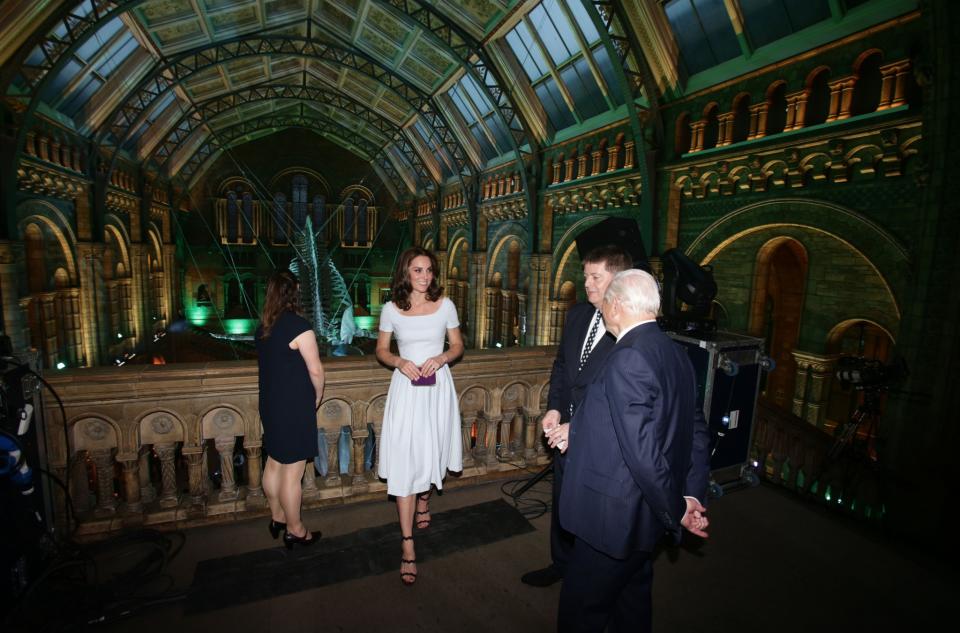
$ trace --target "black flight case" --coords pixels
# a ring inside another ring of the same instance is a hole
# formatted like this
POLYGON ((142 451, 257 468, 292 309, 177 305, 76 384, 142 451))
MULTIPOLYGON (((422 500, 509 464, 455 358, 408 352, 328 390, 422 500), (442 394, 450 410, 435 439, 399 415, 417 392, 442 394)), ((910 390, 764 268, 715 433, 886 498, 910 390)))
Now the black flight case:
POLYGON ((711 497, 721 496, 725 491, 745 486, 754 486, 759 482, 751 456, 752 436, 761 372, 769 366, 769 360, 764 356, 763 339, 731 333, 718 332, 685 334, 666 332, 672 339, 685 348, 692 362, 697 379, 699 405, 709 426, 711 437, 711 481, 709 493, 711 497))

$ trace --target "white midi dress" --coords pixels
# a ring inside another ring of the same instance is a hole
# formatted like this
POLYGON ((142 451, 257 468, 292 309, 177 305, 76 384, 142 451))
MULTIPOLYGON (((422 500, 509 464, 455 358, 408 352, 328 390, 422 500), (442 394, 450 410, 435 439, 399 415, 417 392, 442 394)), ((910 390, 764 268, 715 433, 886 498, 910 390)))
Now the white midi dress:
MULTIPOLYGON (((462 446, 460 414, 457 394, 449 367, 445 365, 437 371, 436 385, 416 386, 398 369, 394 370, 389 388, 381 434, 378 476, 387 481, 388 495, 406 496, 427 491, 432 483, 440 490, 447 470, 458 472, 462 470, 462 446)), ((384 305, 380 319, 379 331, 392 332, 397 341, 400 356, 420 366, 428 359, 443 352, 447 329, 459 327, 458 314, 452 301, 444 297, 438 310, 428 315, 406 316, 391 302, 384 305)))

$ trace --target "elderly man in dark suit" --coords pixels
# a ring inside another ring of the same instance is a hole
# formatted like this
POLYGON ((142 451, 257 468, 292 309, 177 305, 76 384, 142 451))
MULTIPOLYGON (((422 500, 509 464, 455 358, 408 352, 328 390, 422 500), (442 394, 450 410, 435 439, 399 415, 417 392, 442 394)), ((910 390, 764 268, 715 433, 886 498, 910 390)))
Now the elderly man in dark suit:
MULTIPOLYGON (((575 304, 567 313, 555 361, 552 369, 546 413, 541 421, 550 446, 558 449, 565 448, 570 428, 569 422, 581 400, 586 387, 595 378, 614 342, 614 337, 606 332, 600 309, 606 289, 616 273, 632 266, 632 257, 620 246, 609 245, 592 249, 583 257, 584 283, 588 302, 575 304)), ((563 478, 565 459, 559 449, 553 456, 553 501, 551 521, 551 566, 525 573, 520 580, 526 584, 541 587, 552 585, 562 578, 574 540, 573 535, 562 529, 558 520, 560 491, 563 478)))
POLYGON ((588 388, 571 426, 560 506, 560 524, 576 537, 561 591, 558 622, 558 631, 597 632, 650 631, 651 623, 652 551, 663 536, 670 534, 678 543, 682 528, 706 538, 706 510, 696 498, 703 499, 709 480, 708 429, 696 406, 697 399, 695 373, 684 349, 662 333, 655 321, 660 302, 657 281, 646 272, 634 269, 617 273, 607 290, 601 307, 607 329, 618 339, 597 378, 588 388))

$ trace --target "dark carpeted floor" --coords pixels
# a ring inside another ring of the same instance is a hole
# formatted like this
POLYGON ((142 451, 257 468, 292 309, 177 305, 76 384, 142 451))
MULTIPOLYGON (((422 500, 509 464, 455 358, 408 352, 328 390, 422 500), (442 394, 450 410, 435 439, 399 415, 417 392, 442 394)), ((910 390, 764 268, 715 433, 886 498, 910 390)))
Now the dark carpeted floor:
MULTIPOLYGON (((394 572, 398 564, 398 546, 399 524, 395 522, 326 538, 307 548, 296 547, 290 551, 275 547, 199 562, 186 599, 185 613, 189 615, 257 601, 364 577, 394 572)), ((416 535, 416 553, 418 565, 426 563, 433 559, 534 531, 533 527, 517 510, 502 499, 433 514, 431 528, 416 535)))

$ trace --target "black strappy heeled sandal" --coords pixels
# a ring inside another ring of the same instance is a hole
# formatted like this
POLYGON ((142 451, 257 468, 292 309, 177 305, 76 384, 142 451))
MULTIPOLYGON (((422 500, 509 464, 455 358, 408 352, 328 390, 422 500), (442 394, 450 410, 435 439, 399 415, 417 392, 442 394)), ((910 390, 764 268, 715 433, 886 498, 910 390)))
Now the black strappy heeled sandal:
POLYGON ((431 518, 423 519, 417 519, 417 517, 424 515, 431 515, 429 508, 430 492, 417 495, 418 502, 422 500, 428 503, 428 509, 425 511, 415 511, 415 518, 415 522, 417 529, 427 529, 431 524, 431 518))
MULTIPOLYGON (((406 572, 402 571, 403 564, 416 564, 416 559, 405 559, 401 554, 401 570, 400 575, 402 583, 406 586, 411 586, 416 582, 417 572, 406 572)), ((413 535, 409 536, 402 536, 401 541, 413 540, 413 535)))
POLYGON ((269 532, 274 540, 278 539, 281 533, 286 530, 286 523, 276 521, 271 519, 268 525, 269 532))

